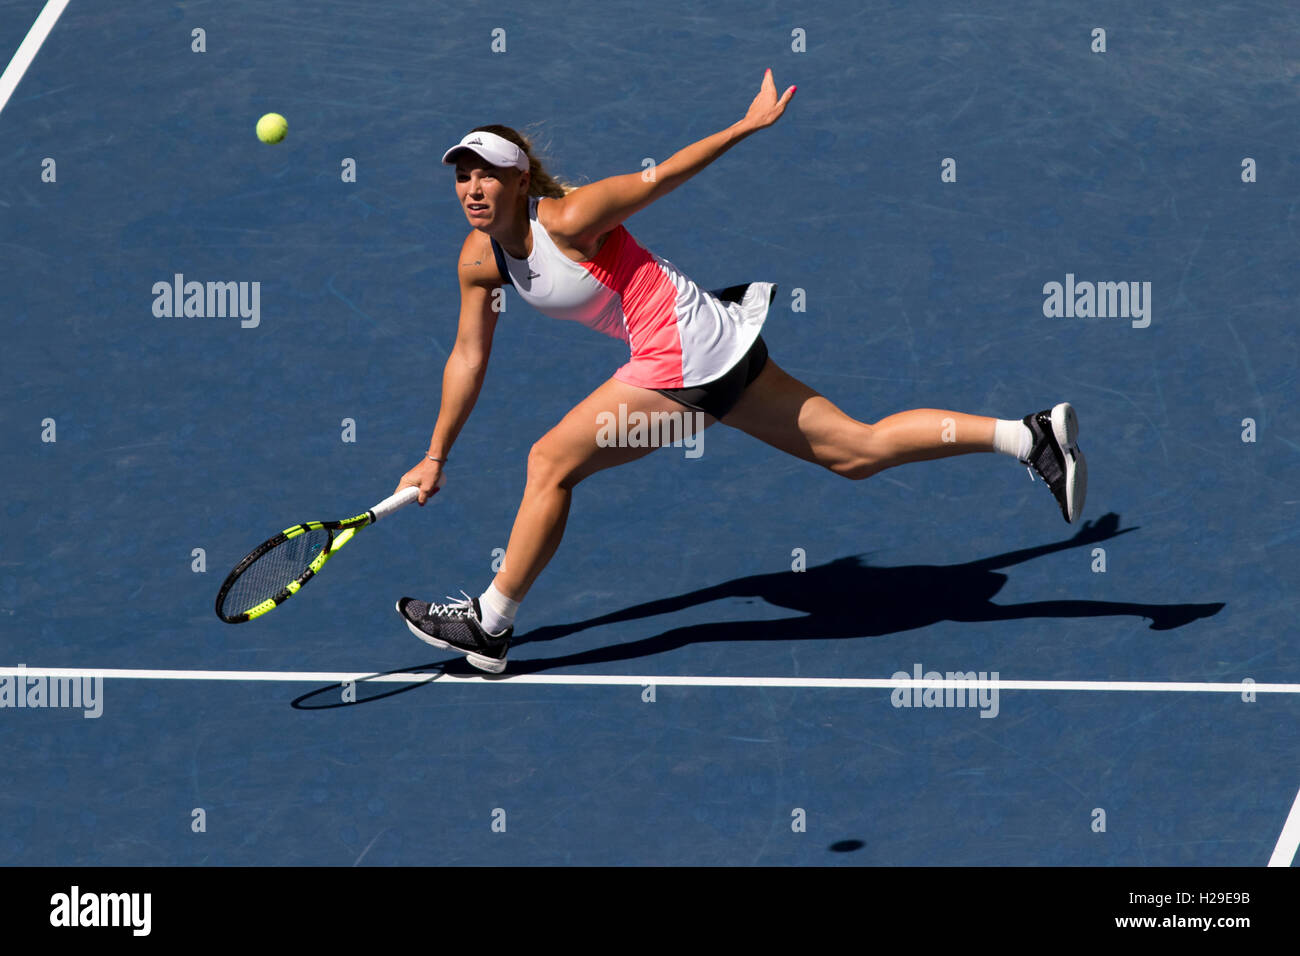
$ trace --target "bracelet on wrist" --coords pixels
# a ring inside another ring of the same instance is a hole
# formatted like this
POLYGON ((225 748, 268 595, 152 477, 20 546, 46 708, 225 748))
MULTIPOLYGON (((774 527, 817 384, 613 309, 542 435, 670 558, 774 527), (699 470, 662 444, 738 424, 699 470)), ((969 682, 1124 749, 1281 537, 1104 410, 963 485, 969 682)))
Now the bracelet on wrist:
POLYGON ((426 458, 437 463, 446 463, 447 458, 436 458, 430 455, 426 455, 426 458))

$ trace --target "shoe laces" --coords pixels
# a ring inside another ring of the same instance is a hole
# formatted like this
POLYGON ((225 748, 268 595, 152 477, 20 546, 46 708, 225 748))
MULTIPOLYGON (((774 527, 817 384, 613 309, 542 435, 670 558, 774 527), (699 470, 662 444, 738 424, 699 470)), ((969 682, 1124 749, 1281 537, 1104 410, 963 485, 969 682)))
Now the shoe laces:
POLYGON ((462 590, 461 594, 463 599, 459 600, 447 596, 448 604, 431 604, 426 612, 427 616, 455 618, 467 615, 473 617, 473 611, 472 598, 462 590))

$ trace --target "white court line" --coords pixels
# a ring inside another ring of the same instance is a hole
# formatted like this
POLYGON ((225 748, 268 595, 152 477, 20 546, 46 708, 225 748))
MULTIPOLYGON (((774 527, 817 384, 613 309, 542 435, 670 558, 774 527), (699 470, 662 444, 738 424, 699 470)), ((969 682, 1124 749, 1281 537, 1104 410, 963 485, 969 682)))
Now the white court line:
MULTIPOLYGON (((94 678, 121 679, 332 683, 361 682, 420 684, 441 680, 477 684, 508 683, 519 684, 754 687, 868 689, 956 687, 1008 690, 1242 693, 1247 687, 1254 693, 1300 694, 1300 684, 1128 681, 978 680, 973 681, 860 678, 701 677, 652 675, 563 675, 525 674, 513 676, 451 675, 436 669, 425 672, 390 673, 348 672, 244 671, 59 668, 0 666, 0 677, 94 678)), ((1298 793, 1268 866, 1290 866, 1300 844, 1300 797, 1298 793)))
POLYGON ((1300 842, 1300 792, 1298 792, 1282 831, 1268 864, 1269 867, 1289 867, 1293 864, 1300 842))
POLYGON ((2 111, 70 0, 48 0, 44 7, 3 73, 0 77, 0 111, 2 111))
POLYGON ((165 680, 337 683, 356 681, 383 683, 426 683, 437 680, 484 684, 503 683, 517 684, 754 687, 858 689, 923 688, 943 687, 1010 690, 1241 693, 1248 689, 1255 693, 1300 694, 1300 684, 1128 681, 997 680, 928 680, 880 678, 716 677, 649 675, 524 674, 495 677, 484 675, 452 675, 435 668, 422 672, 385 673, 361 672, 231 671, 88 668, 61 668, 0 666, 0 676, 165 680))

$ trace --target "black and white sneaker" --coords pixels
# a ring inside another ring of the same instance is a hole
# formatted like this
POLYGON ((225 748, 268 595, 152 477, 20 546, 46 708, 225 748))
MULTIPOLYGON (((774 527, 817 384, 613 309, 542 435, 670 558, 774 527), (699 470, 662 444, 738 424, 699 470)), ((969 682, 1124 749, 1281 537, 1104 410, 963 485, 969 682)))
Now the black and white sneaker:
POLYGON ((1082 512, 1086 496, 1087 480, 1086 460, 1077 445, 1078 421, 1072 406, 1066 402, 1049 409, 1027 416, 1023 420, 1033 433, 1033 443, 1028 459, 1021 462, 1031 468, 1031 480, 1035 471, 1043 478, 1059 504, 1061 512, 1067 522, 1074 523, 1082 512))
POLYGON ((426 643, 441 649, 464 653, 471 666, 490 673, 500 673, 505 669, 507 653, 513 631, 512 627, 497 635, 488 634, 481 625, 481 611, 478 600, 462 592, 464 599, 446 604, 432 604, 407 597, 400 598, 395 607, 405 620, 410 631, 426 643))

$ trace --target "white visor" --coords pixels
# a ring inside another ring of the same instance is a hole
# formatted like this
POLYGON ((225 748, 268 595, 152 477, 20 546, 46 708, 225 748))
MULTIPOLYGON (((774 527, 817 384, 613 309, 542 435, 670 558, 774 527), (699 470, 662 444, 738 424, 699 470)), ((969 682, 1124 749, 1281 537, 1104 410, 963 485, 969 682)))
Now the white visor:
POLYGON ((529 169, 529 161, 527 155, 516 145, 503 137, 489 132, 481 131, 467 134, 459 143, 444 153, 442 163, 448 165, 455 165, 453 155, 463 149, 472 151, 494 166, 513 168, 523 171, 529 169))

